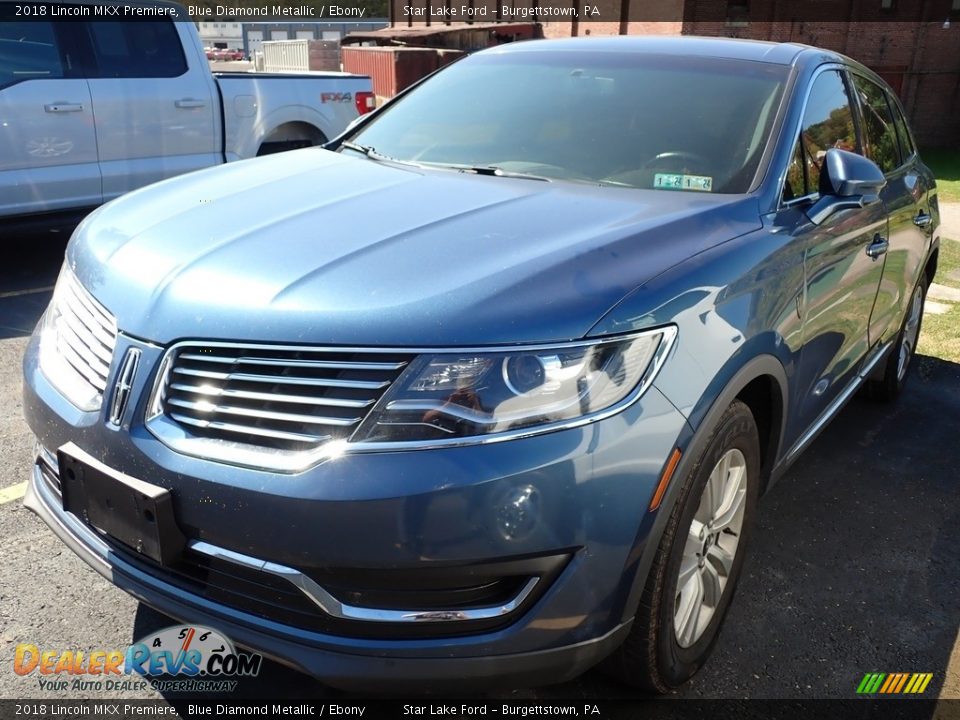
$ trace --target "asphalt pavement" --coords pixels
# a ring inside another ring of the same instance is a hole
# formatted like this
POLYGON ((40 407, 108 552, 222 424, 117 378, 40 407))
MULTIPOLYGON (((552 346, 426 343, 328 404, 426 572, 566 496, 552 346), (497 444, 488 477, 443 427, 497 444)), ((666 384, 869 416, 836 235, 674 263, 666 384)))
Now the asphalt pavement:
MULTIPOLYGON (((678 696, 688 698, 850 698, 866 672, 933 672, 926 695, 960 698, 960 659, 956 650, 960 620, 960 564, 957 553, 960 522, 960 365, 919 356, 904 399, 890 406, 855 398, 794 467, 761 501, 758 524, 737 595, 711 661, 678 696)), ((20 361, 28 336, 42 312, 61 263, 64 239, 54 236, 0 239, 0 564, 0 698, 78 698, 75 692, 40 690, 36 674, 22 677, 11 671, 15 645, 32 642, 42 649, 122 649, 148 632, 173 624, 106 582, 71 553, 19 500, 17 486, 26 480, 32 460, 30 434, 21 416, 20 361)), ((244 681, 237 691, 245 697, 323 698, 343 696, 294 671, 268 662, 258 678, 244 681)), ((494 696, 521 699, 606 699, 631 695, 595 671, 572 683, 546 688, 497 692, 494 696)), ((104 697, 159 697, 153 687, 142 690, 86 693, 104 697)))

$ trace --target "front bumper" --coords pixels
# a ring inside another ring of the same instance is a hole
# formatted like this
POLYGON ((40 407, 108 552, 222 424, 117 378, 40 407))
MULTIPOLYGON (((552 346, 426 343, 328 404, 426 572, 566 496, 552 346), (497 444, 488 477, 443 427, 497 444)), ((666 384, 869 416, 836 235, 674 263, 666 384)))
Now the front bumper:
MULTIPOLYGON (((411 682, 461 686, 559 682, 579 674, 613 650, 627 634, 633 609, 627 606, 654 517, 645 511, 665 458, 688 429, 682 416, 653 388, 625 412, 592 425, 494 445, 405 452, 348 455, 294 476, 281 476, 175 455, 135 422, 113 430, 98 413, 80 413, 65 401, 37 369, 35 339, 25 357, 25 414, 41 445, 53 449, 71 441, 110 467, 171 490, 181 529, 194 541, 292 568, 349 568, 352 573, 415 572, 425 567, 456 568, 566 554, 570 559, 531 603, 494 630, 395 635, 387 623, 371 633, 369 627, 342 625, 331 631, 298 625, 184 589, 116 547, 64 509, 37 461, 25 501, 73 551, 110 581, 147 604, 179 620, 214 626, 239 644, 343 688, 411 682), (524 528, 504 527, 502 508, 520 489, 536 494, 535 513, 524 528)), ((144 369, 154 369, 162 350, 121 335, 115 358, 131 345, 142 349, 144 369)), ((142 372, 132 392, 139 401, 132 417, 143 417, 142 407, 153 373, 142 372)))

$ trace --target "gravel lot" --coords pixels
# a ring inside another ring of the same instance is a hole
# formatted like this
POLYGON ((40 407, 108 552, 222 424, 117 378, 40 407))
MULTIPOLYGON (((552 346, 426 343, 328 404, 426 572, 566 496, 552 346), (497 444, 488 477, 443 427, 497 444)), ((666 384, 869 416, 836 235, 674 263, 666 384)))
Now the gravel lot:
MULTIPOLYGON (((960 698, 960 659, 955 648, 960 617, 960 565, 957 561, 957 529, 960 525, 958 469, 960 465, 960 366, 931 358, 918 359, 906 398, 891 407, 856 398, 798 463, 761 501, 759 526, 745 566, 745 574, 712 661, 680 696, 694 698, 850 698, 865 671, 935 673, 927 694, 960 698)), ((120 649, 149 631, 171 623, 113 587, 63 547, 36 517, 15 500, 0 504, 0 698, 54 697, 39 691, 36 675, 21 678, 11 671, 15 644, 28 641, 50 649, 120 649)), ((20 360, 28 336, 46 304, 61 261, 64 244, 62 235, 4 239, 0 286, 0 490, 25 481, 31 462, 31 437, 21 417, 20 360)), ((323 697, 331 692, 317 682, 270 663, 261 675, 238 688, 245 697, 323 697)), ((627 694, 595 671, 576 682, 535 691, 523 689, 497 695, 518 698, 610 698, 627 694)), ((108 697, 153 697, 155 690, 104 693, 108 697)))

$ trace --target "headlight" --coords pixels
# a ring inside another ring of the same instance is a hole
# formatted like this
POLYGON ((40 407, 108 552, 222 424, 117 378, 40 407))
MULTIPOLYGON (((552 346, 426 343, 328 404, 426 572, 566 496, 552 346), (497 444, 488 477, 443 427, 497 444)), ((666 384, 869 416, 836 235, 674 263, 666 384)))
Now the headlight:
POLYGON ((482 440, 550 430, 596 420, 618 411, 638 398, 651 382, 677 334, 674 326, 633 335, 590 342, 514 349, 510 351, 472 351, 419 356, 395 382, 351 438, 351 442, 369 443, 422 441, 433 444, 472 438, 482 440))
POLYGON ((85 290, 70 270, 65 265, 59 277, 50 303, 40 324, 39 367, 44 376, 74 405, 85 412, 100 409, 117 334, 116 322, 112 315, 85 290))

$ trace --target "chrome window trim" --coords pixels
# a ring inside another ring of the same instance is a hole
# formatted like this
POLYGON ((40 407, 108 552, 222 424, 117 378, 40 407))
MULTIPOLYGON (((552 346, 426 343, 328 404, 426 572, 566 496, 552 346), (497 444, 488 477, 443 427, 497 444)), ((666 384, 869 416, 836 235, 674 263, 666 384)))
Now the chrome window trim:
POLYGON ((283 579, 296 587, 327 615, 340 619, 365 622, 398 623, 474 621, 499 618, 515 612, 525 601, 540 581, 540 577, 531 577, 514 597, 505 603, 491 606, 451 609, 408 609, 402 610, 371 608, 348 605, 338 600, 314 580, 297 569, 225 549, 203 541, 190 541, 187 548, 206 556, 227 561, 257 571, 266 573, 283 579))
POLYGON ((174 452, 208 461, 291 475, 303 472, 325 461, 348 454, 421 450, 491 444, 584 426, 616 415, 634 404, 647 391, 666 360, 676 341, 678 330, 674 324, 614 336, 607 336, 571 342, 457 347, 363 347, 313 346, 191 340, 180 341, 168 347, 159 363, 146 406, 145 426, 151 434, 174 452), (371 442, 332 441, 308 451, 290 451, 261 448, 233 441, 194 437, 164 413, 150 414, 155 411, 173 364, 171 360, 180 349, 193 346, 279 351, 342 352, 425 355, 538 351, 593 346, 625 341, 652 334, 662 334, 660 342, 637 386, 623 399, 607 408, 588 415, 561 421, 488 435, 421 441, 371 442))

